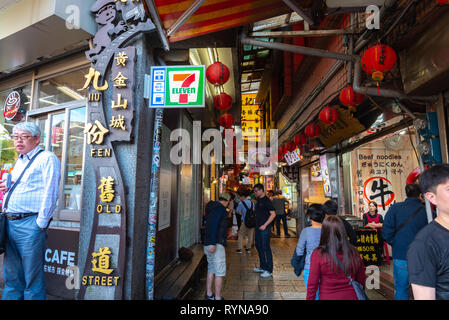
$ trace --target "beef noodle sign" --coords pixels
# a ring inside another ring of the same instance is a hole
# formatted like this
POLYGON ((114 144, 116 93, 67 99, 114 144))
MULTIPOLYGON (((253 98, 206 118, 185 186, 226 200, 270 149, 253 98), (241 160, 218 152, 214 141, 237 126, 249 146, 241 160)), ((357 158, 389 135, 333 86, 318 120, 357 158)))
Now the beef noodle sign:
POLYGON ((18 121, 22 118, 22 114, 19 112, 21 100, 19 92, 15 91, 12 91, 7 97, 4 106, 3 111, 4 109, 4 116, 6 120, 14 121, 18 121))

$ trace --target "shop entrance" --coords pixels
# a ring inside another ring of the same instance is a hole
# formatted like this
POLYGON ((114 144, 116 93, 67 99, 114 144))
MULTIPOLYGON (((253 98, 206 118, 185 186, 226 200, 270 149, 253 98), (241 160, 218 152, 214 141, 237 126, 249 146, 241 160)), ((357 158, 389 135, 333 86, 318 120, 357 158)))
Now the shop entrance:
POLYGON ((36 114, 36 112, 29 116, 28 121, 34 121, 41 129, 41 147, 56 154, 61 163, 61 179, 59 196, 57 204, 57 209, 54 215, 54 220, 69 221, 80 221, 82 180, 83 172, 83 161, 85 141, 84 132, 86 116, 86 107, 84 101, 77 101, 54 111, 36 114))

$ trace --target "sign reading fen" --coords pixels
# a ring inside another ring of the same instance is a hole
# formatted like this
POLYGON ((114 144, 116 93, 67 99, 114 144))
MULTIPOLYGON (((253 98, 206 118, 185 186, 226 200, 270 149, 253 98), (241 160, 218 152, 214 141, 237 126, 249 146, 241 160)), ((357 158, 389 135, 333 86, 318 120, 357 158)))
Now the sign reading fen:
POLYGON ((150 108, 182 108, 205 107, 205 66, 159 66, 151 68, 151 83, 150 108))

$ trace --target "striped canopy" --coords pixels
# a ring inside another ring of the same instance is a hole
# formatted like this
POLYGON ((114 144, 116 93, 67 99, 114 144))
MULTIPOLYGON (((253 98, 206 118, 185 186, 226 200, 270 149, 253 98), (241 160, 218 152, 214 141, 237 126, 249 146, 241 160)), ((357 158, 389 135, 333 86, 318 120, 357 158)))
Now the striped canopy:
MULTIPOLYGON (((287 13, 292 11, 280 0, 206 0, 203 4, 169 39, 170 42, 175 42, 202 35, 243 25, 287 13)), ((154 0, 160 18, 165 29, 168 29, 194 2, 194 0, 154 0)))

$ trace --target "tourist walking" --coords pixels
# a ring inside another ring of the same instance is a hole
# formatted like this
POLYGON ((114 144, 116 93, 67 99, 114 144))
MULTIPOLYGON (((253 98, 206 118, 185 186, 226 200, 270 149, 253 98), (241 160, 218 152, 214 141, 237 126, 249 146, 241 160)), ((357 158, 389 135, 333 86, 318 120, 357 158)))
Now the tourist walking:
POLYGON ((281 219, 283 224, 284 232, 284 237, 289 238, 290 238, 290 236, 288 232, 287 220, 287 216, 285 208, 286 204, 288 205, 289 204, 288 200, 284 197, 283 198, 282 193, 281 191, 277 191, 275 195, 273 196, 272 203, 276 213, 275 221, 276 231, 276 236, 280 238, 280 227, 281 219))
POLYGON ((0 184, 0 191, 6 194, 2 209, 7 218, 6 227, 7 233, 6 248, 3 263, 3 277, 5 284, 2 297, 3 300, 45 300, 46 296, 44 273, 44 254, 46 249, 47 231, 55 210, 59 191, 60 173, 61 169, 59 160, 55 154, 44 150, 39 146, 41 133, 40 129, 35 123, 21 122, 14 126, 13 133, 14 146, 19 155, 11 174, 12 185, 8 186, 5 181, 0 184))
MULTIPOLYGON (((323 205, 323 209, 326 215, 326 217, 330 215, 337 216, 338 210, 338 205, 336 201, 332 200, 327 200, 323 205)), ((343 223, 350 242, 354 247, 357 243, 357 237, 355 232, 353 228, 349 222, 339 216, 338 216, 341 220, 343 223)))
POLYGON ((402 202, 391 205, 385 216, 382 235, 386 242, 392 246, 394 285, 394 292, 395 300, 409 300, 409 280, 407 266, 407 250, 418 232, 427 225, 427 217, 425 207, 420 198, 422 194, 418 184, 406 184, 405 190, 407 198, 402 202))
POLYGON ((212 201, 207 204, 206 209, 205 242, 204 240, 204 252, 206 256, 208 264, 208 268, 206 282, 206 291, 205 300, 223 300, 221 293, 224 278, 226 274, 226 254, 225 250, 227 235, 227 227, 228 225, 226 209, 229 204, 231 196, 227 193, 219 194, 219 201, 212 201), (213 293, 212 288, 213 283, 214 285, 215 293, 213 293))
POLYGON ((300 235, 296 248, 296 252, 298 256, 306 255, 303 274, 304 278, 304 282, 307 290, 307 285, 309 274, 310 268, 310 264, 311 256, 314 250, 318 247, 320 242, 321 232, 322 223, 325 217, 325 214, 323 210, 323 206, 320 204, 312 204, 307 210, 306 215, 308 220, 312 225, 303 229, 300 235))
POLYGON ((265 194, 263 184, 256 184, 254 187, 254 192, 257 199, 256 207, 256 218, 255 241, 256 248, 258 252, 260 265, 259 267, 254 268, 253 272, 261 273, 260 277, 268 277, 272 276, 273 268, 273 259, 270 245, 271 227, 270 225, 275 218, 276 213, 270 199, 265 194))
POLYGON ((241 216, 241 220, 242 222, 238 234, 238 246, 237 253, 242 253, 243 246, 243 242, 246 237, 246 247, 245 249, 248 254, 251 249, 253 241, 254 236, 255 226, 249 228, 245 223, 246 214, 247 214, 249 210, 254 210, 254 206, 252 202, 249 198, 250 194, 248 190, 244 190, 239 192, 240 201, 238 206, 236 209, 236 213, 241 216))
POLYGON ((311 258, 310 270, 307 287, 307 300, 314 300, 319 289, 319 300, 353 300, 357 299, 357 295, 346 274, 350 275, 354 280, 365 286, 365 268, 358 252, 349 242, 343 223, 340 218, 333 216, 327 216, 323 222, 319 247, 313 251, 311 258), (339 266, 339 262, 342 265, 343 269, 339 266))

